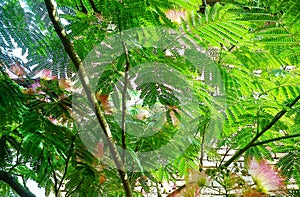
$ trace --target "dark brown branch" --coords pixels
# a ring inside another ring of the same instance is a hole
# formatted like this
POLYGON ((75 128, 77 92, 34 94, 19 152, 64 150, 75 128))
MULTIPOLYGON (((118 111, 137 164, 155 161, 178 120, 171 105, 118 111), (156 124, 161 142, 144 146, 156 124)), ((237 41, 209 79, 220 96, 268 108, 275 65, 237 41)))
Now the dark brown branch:
POLYGON ((285 139, 300 137, 300 134, 295 134, 293 135, 288 135, 280 137, 267 140, 259 142, 253 144, 252 147, 265 144, 272 142, 279 141, 285 139))
POLYGON ((286 108, 290 108, 296 104, 299 100, 300 99, 300 95, 299 95, 289 104, 288 104, 285 109, 282 110, 277 114, 276 115, 269 124, 264 127, 261 132, 258 133, 246 146, 235 153, 228 161, 224 163, 221 167, 228 167, 234 160, 238 158, 246 151, 255 144, 255 141, 260 137, 274 125, 287 111, 287 109, 286 108))
POLYGON ((45 0, 46 7, 50 18, 55 30, 63 44, 65 50, 72 61, 78 73, 79 78, 82 84, 87 96, 90 103, 95 110, 95 114, 101 127, 107 138, 107 143, 114 161, 118 170, 127 197, 132 197, 132 190, 130 184, 128 180, 127 173, 125 172, 125 168, 115 144, 112 136, 110 128, 107 122, 93 91, 92 90, 89 80, 82 62, 76 51, 75 51, 73 43, 70 40, 65 30, 61 24, 57 12, 56 4, 55 6, 52 2, 54 0, 45 0))
POLYGON ((123 41, 122 42, 123 48, 125 52, 126 61, 125 70, 124 82, 124 86, 122 94, 122 123, 121 127, 122 131, 122 146, 123 152, 122 157, 124 163, 125 160, 126 142, 126 107, 126 96, 127 90, 129 69, 130 65, 129 61, 128 52, 125 45, 123 41))
POLYGON ((16 178, 11 175, 8 173, 4 171, 0 171, 0 181, 4 181, 6 183, 17 193, 22 197, 36 197, 36 196, 19 183, 16 178))
POLYGON ((228 50, 228 52, 231 52, 236 46, 237 45, 232 45, 228 50))
POLYGON ((203 166, 204 152, 205 138, 206 130, 208 126, 209 123, 208 123, 206 124, 205 124, 201 138, 201 146, 200 157, 199 161, 201 166, 200 166, 202 170, 203 166))
POLYGON ((83 0, 80 0, 80 4, 82 9, 78 9, 80 10, 84 13, 87 14, 88 12, 82 1, 83 0))
POLYGON ((221 166, 225 159, 227 155, 231 149, 229 146, 226 150, 226 151, 221 161, 220 160, 220 165, 218 166, 221 166))
POLYGON ((89 0, 89 2, 91 5, 94 11, 95 12, 101 14, 101 11, 97 9, 96 4, 95 6, 94 0, 89 0))

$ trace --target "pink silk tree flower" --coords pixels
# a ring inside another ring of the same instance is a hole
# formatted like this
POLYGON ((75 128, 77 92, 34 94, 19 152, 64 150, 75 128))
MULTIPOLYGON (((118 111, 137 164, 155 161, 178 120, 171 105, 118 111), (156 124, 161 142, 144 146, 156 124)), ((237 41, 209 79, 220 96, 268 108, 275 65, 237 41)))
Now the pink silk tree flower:
POLYGON ((274 169, 269 165, 268 165, 266 160, 264 160, 258 161, 254 159, 250 159, 248 163, 249 167, 248 171, 256 185, 257 186, 257 190, 266 194, 271 191, 275 191, 282 190, 284 186, 284 178, 283 178, 279 175, 278 171, 274 169))
POLYGON ((54 124, 58 125, 56 124, 58 124, 58 120, 57 119, 52 117, 53 116, 49 116, 48 118, 47 116, 48 120, 49 120, 54 124))
POLYGON ((59 87, 67 91, 72 91, 72 82, 70 80, 62 78, 61 77, 58 81, 59 85, 59 87))
POLYGON ((165 13, 167 18, 171 20, 172 22, 176 22, 176 23, 180 24, 182 19, 184 19, 186 16, 186 11, 184 10, 167 10, 165 13))
POLYGON ((56 79, 56 76, 54 75, 52 75, 52 71, 48 69, 43 69, 41 72, 41 76, 40 77, 45 80, 51 80, 56 79))
POLYGON ((32 88, 34 92, 38 92, 38 88, 42 87, 41 86, 40 82, 39 81, 35 81, 32 85, 31 83, 31 88, 32 88))

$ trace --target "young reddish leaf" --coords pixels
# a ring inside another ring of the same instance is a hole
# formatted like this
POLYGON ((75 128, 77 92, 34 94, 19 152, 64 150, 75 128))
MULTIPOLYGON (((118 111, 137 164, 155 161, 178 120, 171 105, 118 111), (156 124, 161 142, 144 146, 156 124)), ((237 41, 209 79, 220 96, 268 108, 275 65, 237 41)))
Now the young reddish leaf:
POLYGON ((100 175, 99 182, 101 184, 103 184, 106 180, 106 179, 105 175, 100 175))
POLYGON ((243 197, 265 197, 268 196, 264 194, 264 193, 256 191, 257 190, 250 190, 252 191, 248 191, 243 194, 243 197))
POLYGON ((102 108, 105 113, 110 115, 114 112, 113 111, 108 99, 109 97, 109 95, 102 95, 98 92, 97 94, 96 92, 96 98, 99 102, 100 100, 101 106, 102 108))
POLYGON ((22 81, 25 79, 22 77, 26 75, 26 73, 25 69, 21 66, 19 62, 16 62, 11 68, 12 73, 18 76, 22 81))
POLYGON ((176 114, 180 114, 182 112, 175 106, 168 106, 169 110, 169 114, 171 119, 171 121, 173 125, 173 126, 177 126, 179 124, 179 120, 176 115, 176 114))
POLYGON ((62 78, 58 80, 59 86, 61 88, 67 91, 72 91, 72 85, 71 81, 67 79, 62 78))

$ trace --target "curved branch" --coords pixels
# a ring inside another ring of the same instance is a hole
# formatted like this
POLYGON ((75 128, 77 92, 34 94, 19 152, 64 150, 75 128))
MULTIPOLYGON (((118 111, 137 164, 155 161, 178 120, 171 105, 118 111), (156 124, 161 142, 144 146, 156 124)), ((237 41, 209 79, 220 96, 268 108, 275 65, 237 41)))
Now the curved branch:
POLYGON ((36 197, 32 192, 28 190, 18 182, 16 178, 11 175, 7 172, 3 171, 0 171, 0 181, 4 181, 6 183, 22 197, 36 197))
POLYGON ((299 95, 289 104, 288 104, 285 109, 282 110, 278 113, 276 115, 268 125, 267 125, 258 133, 257 134, 246 146, 235 153, 228 161, 224 163, 221 167, 228 167, 233 161, 239 157, 246 151, 255 144, 256 140, 260 137, 274 125, 287 111, 287 109, 286 108, 290 108, 296 104, 300 99, 300 95, 299 95))
POLYGON ((132 191, 125 168, 119 153, 114 142, 111 131, 103 112, 102 112, 94 93, 92 90, 89 79, 87 75, 84 67, 82 61, 75 50, 73 44, 70 40, 65 30, 61 24, 58 16, 57 11, 56 3, 52 0, 44 0, 50 18, 55 30, 63 44, 65 50, 72 61, 78 73, 79 78, 82 84, 87 96, 90 103, 95 110, 95 114, 100 125, 107 138, 107 143, 114 161, 118 170, 127 197, 132 197, 132 191))
POLYGON ((296 134, 292 135, 288 135, 280 137, 267 140, 259 142, 253 144, 252 147, 265 144, 276 141, 280 141, 278 140, 293 138, 300 137, 300 134, 296 134))

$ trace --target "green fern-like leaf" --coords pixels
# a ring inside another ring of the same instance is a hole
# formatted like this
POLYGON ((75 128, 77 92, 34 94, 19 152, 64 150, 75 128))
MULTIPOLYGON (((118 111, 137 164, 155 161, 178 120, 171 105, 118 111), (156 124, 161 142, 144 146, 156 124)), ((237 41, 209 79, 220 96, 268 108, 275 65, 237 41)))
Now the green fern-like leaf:
POLYGON ((237 20, 237 16, 231 13, 230 12, 231 6, 224 7, 219 4, 216 4, 212 7, 207 6, 205 14, 206 15, 194 14, 189 17, 188 22, 184 27, 186 32, 191 36, 195 38, 196 34, 198 38, 197 40, 201 43, 207 45, 208 42, 210 45, 219 47, 221 44, 229 48, 235 45, 240 45, 248 42, 251 37, 247 34, 249 26, 249 22, 242 20, 237 20))

